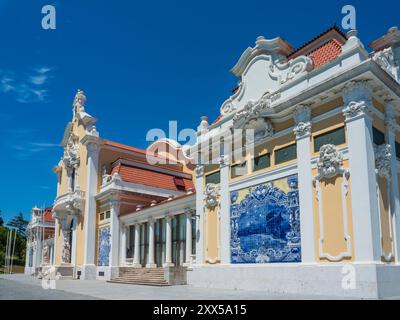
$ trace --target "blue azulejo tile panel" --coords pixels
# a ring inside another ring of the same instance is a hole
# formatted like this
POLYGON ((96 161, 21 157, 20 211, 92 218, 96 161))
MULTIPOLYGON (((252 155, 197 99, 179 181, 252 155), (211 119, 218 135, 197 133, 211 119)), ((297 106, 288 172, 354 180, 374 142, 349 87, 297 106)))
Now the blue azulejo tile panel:
POLYGON ((99 229, 98 246, 98 266, 109 266, 109 262, 110 244, 110 226, 99 229))
POLYGON ((299 203, 298 180, 297 175, 293 175, 282 179, 248 188, 237 191, 231 192, 231 263, 235 264, 256 263, 278 263, 301 262, 300 225, 300 212, 299 203))

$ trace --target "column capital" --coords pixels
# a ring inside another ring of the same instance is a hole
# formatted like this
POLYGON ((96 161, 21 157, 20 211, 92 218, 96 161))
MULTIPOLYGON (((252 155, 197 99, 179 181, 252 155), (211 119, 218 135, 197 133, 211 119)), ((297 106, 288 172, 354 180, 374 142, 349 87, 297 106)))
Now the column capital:
POLYGON ((296 136, 296 140, 301 138, 310 136, 311 132, 311 111, 310 107, 306 105, 301 104, 297 106, 296 105, 293 116, 295 122, 295 126, 293 130, 296 136))
POLYGON ((86 135, 82 138, 81 142, 84 146, 85 145, 88 151, 88 156, 90 156, 99 152, 100 146, 102 144, 102 140, 98 137, 91 135, 86 135))
POLYGON ((188 207, 184 209, 184 212, 186 216, 191 216, 193 213, 194 209, 188 207))
POLYGON ((120 199, 118 198, 112 198, 109 200, 109 204, 112 210, 113 209, 119 208, 120 204, 120 199))
POLYGON ((203 177, 204 173, 204 165, 196 165, 195 169, 195 173, 197 178, 202 177, 203 177))
POLYGON ((219 163, 221 169, 222 168, 229 166, 230 162, 230 157, 227 155, 221 155, 219 159, 219 163))
POLYGON ((343 113, 345 117, 346 121, 352 120, 361 117, 366 116, 370 116, 372 105, 372 89, 366 80, 360 81, 351 81, 344 86, 343 92, 343 96, 344 104, 343 113))

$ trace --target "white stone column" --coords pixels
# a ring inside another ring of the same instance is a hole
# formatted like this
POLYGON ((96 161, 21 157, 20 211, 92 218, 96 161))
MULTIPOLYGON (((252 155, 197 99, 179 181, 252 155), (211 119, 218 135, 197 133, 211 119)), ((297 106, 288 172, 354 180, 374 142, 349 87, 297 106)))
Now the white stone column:
POLYGON ((192 211, 189 209, 185 209, 186 224, 186 228, 185 253, 185 262, 184 266, 189 266, 191 265, 192 247, 192 211))
POLYGON ((148 262, 146 266, 146 268, 155 268, 157 267, 155 263, 154 254, 155 237, 154 234, 154 226, 155 222, 154 220, 150 220, 148 224, 149 232, 149 241, 148 262))
POLYGON ((220 240, 221 264, 230 264, 230 237, 231 239, 230 230, 230 204, 229 181, 229 157, 226 155, 220 157, 220 233, 220 240))
POLYGON ((391 201, 393 228, 394 239, 393 239, 395 246, 395 259, 397 263, 399 263, 400 251, 400 204, 399 197, 398 174, 398 169, 396 153, 396 142, 395 135, 396 119, 396 115, 395 107, 389 102, 385 107, 385 118, 386 132, 387 142, 391 148, 391 181, 391 201))
POLYGON ((120 238, 119 240, 120 232, 120 223, 119 219, 120 201, 116 199, 112 199, 110 202, 110 219, 111 217, 110 226, 110 254, 109 259, 110 273, 111 279, 118 275, 119 260, 120 238))
POLYGON ((134 249, 134 267, 139 268, 141 268, 142 267, 140 263, 140 229, 141 225, 139 224, 135 224, 135 230, 134 249))
POLYGON ((165 218, 166 222, 166 251, 164 267, 171 267, 175 265, 172 262, 172 249, 171 251, 172 243, 172 234, 171 217, 167 215, 165 218))
POLYGON ((91 280, 89 279, 96 279, 95 253, 96 233, 96 203, 95 196, 97 195, 98 181, 99 145, 96 138, 88 139, 86 144, 88 153, 87 157, 87 181, 84 218, 85 239, 84 246, 84 262, 81 279, 91 280))
POLYGON ((195 170, 196 176, 196 214, 199 218, 197 222, 196 229, 196 259, 195 263, 198 265, 202 265, 204 262, 204 202, 204 165, 197 165, 195 170))
POLYGON ((370 113, 372 107, 372 91, 364 80, 357 82, 351 81, 345 88, 343 92, 344 104, 344 108, 343 112, 345 117, 347 132, 350 169, 350 180, 352 199, 352 210, 354 237, 355 261, 366 263, 377 262, 381 260, 379 220, 376 187, 375 158, 373 145, 372 124, 370 113))
POLYGON ((120 265, 123 266, 126 264, 127 250, 127 227, 121 223, 120 232, 120 265))
POLYGON ((295 123, 294 132, 296 137, 297 155, 298 179, 298 183, 300 210, 300 224, 301 246, 301 255, 302 263, 315 263, 315 245, 314 224, 313 207, 312 178, 311 155, 311 112, 309 107, 304 105, 300 105, 295 108, 294 117, 295 123))

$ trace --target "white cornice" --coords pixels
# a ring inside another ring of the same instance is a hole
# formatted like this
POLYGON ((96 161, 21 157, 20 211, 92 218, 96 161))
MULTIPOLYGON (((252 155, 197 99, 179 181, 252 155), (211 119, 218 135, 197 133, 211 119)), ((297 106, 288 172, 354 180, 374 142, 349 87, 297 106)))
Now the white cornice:
POLYGON ((268 54, 279 55, 283 57, 287 56, 291 52, 293 51, 293 47, 289 43, 283 39, 279 37, 272 39, 266 39, 263 37, 258 37, 256 41, 256 45, 254 48, 248 47, 243 53, 236 64, 230 71, 238 77, 242 77, 241 76, 252 59, 258 55, 268 53, 268 54))
POLYGON ((173 215, 183 213, 185 209, 189 208, 194 210, 196 206, 196 194, 194 194, 184 197, 160 204, 153 207, 148 207, 141 210, 137 211, 121 216, 120 220, 127 225, 148 221, 150 219, 155 219, 164 217, 168 215, 173 215))

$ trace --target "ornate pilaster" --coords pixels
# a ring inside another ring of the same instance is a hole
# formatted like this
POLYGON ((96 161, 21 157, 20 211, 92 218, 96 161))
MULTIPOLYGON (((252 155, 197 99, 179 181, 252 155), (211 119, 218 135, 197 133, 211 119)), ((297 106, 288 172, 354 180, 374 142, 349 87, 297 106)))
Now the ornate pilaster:
POLYGON ((385 118, 386 132, 387 142, 390 147, 391 158, 390 156, 390 174, 391 203, 393 218, 394 237, 395 251, 395 259, 398 264, 400 260, 400 201, 399 196, 398 173, 397 169, 398 167, 396 153, 396 128, 398 127, 396 121, 397 113, 394 106, 392 101, 387 101, 385 108, 385 118))
POLYGON ((62 228, 63 243, 62 256, 62 263, 66 264, 70 264, 71 262, 71 230, 62 228))
POLYGON ((355 259, 358 262, 367 262, 380 261, 380 232, 379 227, 378 204, 376 192, 375 157, 372 136, 372 122, 371 118, 372 98, 372 91, 367 81, 352 81, 347 84, 343 90, 343 99, 344 103, 343 114, 346 121, 350 170, 351 174, 352 202, 352 212, 354 235, 355 259))
POLYGON ((391 160, 392 156, 391 151, 392 153, 391 146, 388 144, 384 144, 379 146, 378 146, 375 151, 375 160, 376 172, 379 177, 385 178, 388 180, 392 179, 391 178, 391 160))
POLYGON ((84 258, 84 266, 82 274, 82 279, 95 279, 96 277, 95 257, 96 227, 96 202, 95 197, 97 194, 98 179, 99 161, 100 141, 97 137, 85 136, 82 142, 87 147, 87 178, 86 201, 84 217, 85 221, 84 227, 85 229, 84 258))
POLYGON ((196 264, 203 264, 204 260, 204 218, 204 213, 205 209, 204 204, 204 165, 197 165, 195 170, 196 178, 196 213, 199 217, 198 223, 196 227, 196 264))
POLYGON ((302 263, 315 263, 314 252, 315 245, 314 234, 314 227, 312 199, 312 179, 311 156, 311 142, 310 138, 311 134, 311 111, 309 106, 305 105, 299 105, 294 109, 293 117, 295 122, 294 133, 296 137, 297 153, 298 178, 300 209, 300 223, 301 241, 302 263))
POLYGON ((191 209, 189 208, 185 208, 186 228, 185 256, 185 263, 186 267, 191 265, 192 247, 192 216, 193 214, 191 209))
POLYGON ((119 245, 120 223, 119 218, 120 206, 120 202, 118 198, 112 198, 109 203, 110 205, 110 219, 111 217, 110 226, 110 232, 111 236, 110 247, 110 255, 109 259, 110 263, 110 267, 118 267, 119 263, 119 245))
POLYGON ((220 236, 221 259, 221 264, 230 264, 230 242, 231 234, 230 226, 231 228, 230 219, 230 203, 229 180, 229 155, 222 155, 220 158, 220 186, 219 190, 216 186, 207 185, 206 191, 208 191, 207 194, 206 204, 209 208, 219 203, 219 209, 221 237, 220 236))

